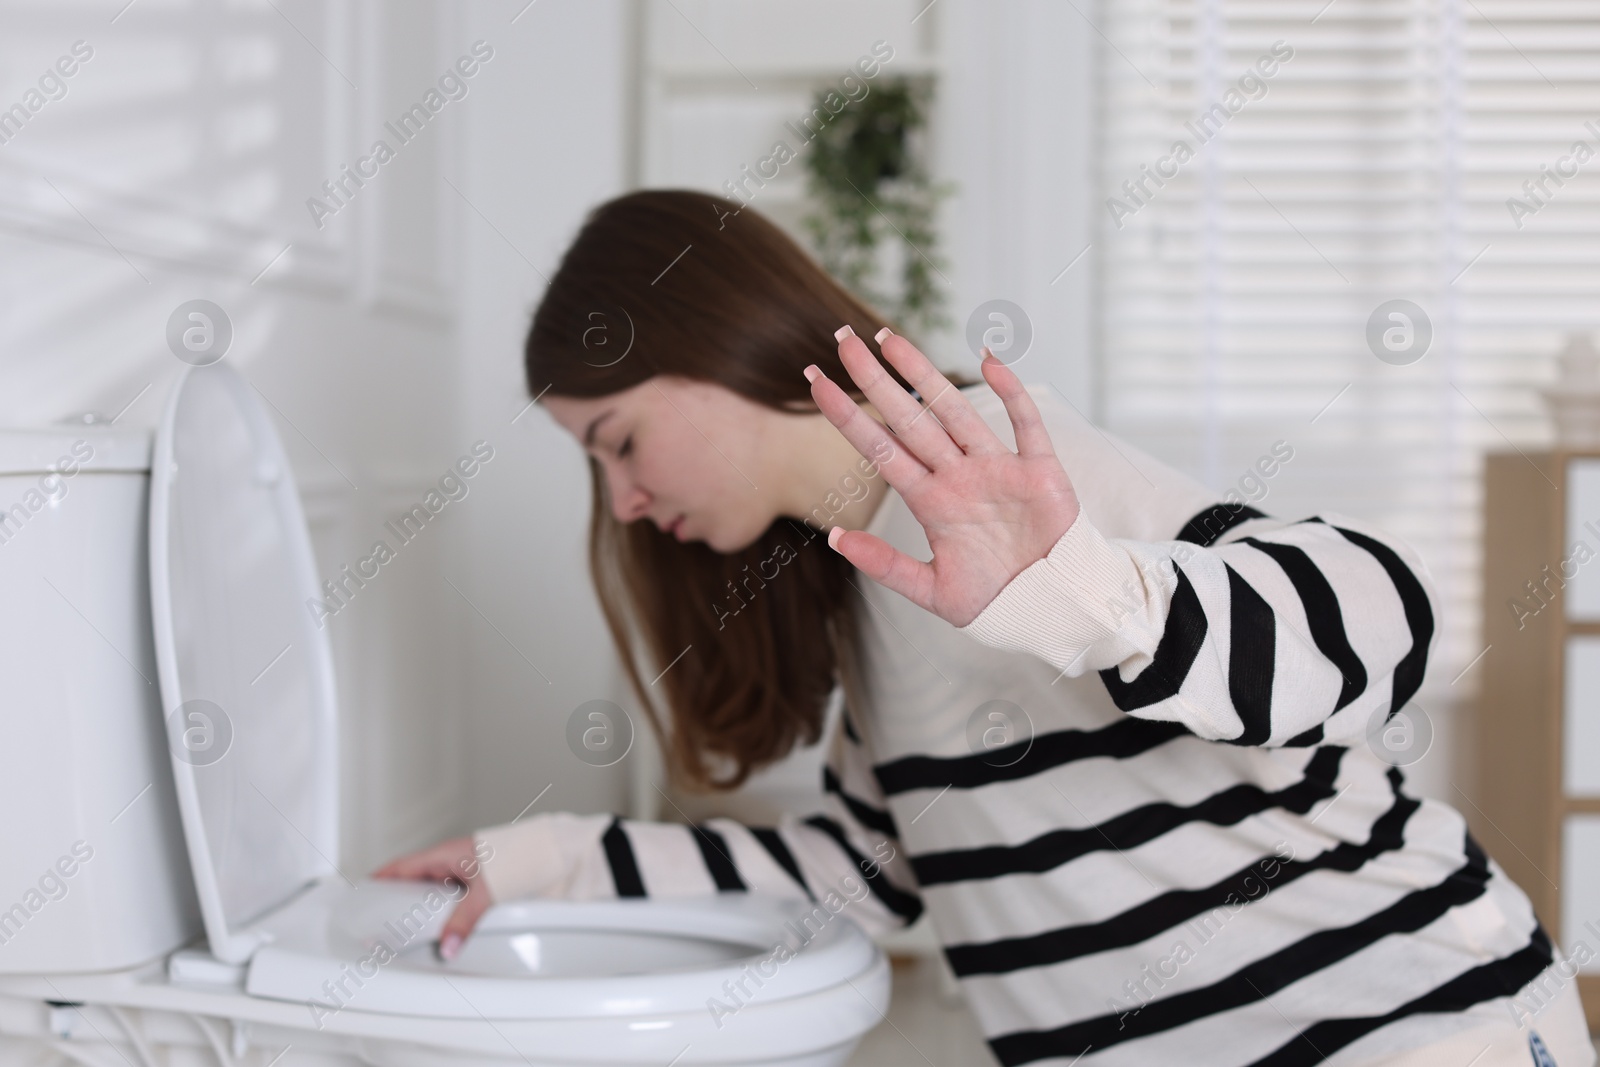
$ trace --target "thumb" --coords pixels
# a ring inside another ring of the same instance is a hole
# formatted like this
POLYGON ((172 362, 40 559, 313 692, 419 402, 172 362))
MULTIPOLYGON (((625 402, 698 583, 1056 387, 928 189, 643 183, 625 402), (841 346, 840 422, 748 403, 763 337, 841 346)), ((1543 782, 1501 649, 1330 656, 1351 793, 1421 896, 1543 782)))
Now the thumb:
POLYGON ((457 905, 441 929, 438 950, 440 957, 448 962, 457 955, 464 940, 468 937, 492 903, 486 886, 478 878, 467 882, 467 893, 457 905))
POLYGON ((848 530, 835 526, 828 532, 829 545, 870 578, 928 611, 933 612, 933 570, 930 564, 919 561, 892 546, 877 536, 858 530, 848 530))

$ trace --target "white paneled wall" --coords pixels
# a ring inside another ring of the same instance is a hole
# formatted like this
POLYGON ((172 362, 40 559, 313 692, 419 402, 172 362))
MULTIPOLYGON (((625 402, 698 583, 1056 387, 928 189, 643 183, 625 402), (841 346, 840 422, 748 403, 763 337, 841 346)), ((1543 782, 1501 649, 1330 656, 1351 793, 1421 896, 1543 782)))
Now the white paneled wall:
POLYGON ((511 24, 517 5, 295 0, 61 5, 39 1, 0 4, 0 99, 11 105, 76 41, 93 53, 0 149, 0 425, 40 425, 94 411, 123 425, 153 425, 181 364, 165 346, 166 318, 181 301, 205 297, 226 309, 236 330, 228 358, 266 397, 295 466, 325 577, 389 539, 383 521, 412 506, 475 439, 491 441, 498 456, 423 533, 331 619, 343 715, 344 870, 354 878, 400 849, 510 815, 468 787, 497 774, 514 794, 517 751, 540 753, 543 736, 517 734, 544 712, 494 625, 583 693, 611 684, 579 566, 580 484, 575 452, 555 494, 529 473, 548 458, 549 433, 531 416, 514 427, 518 336, 538 275, 512 255, 521 276, 500 262, 506 247, 453 184, 547 264, 588 199, 619 182, 620 5, 547 5, 511 24), (466 85, 404 143, 387 128, 481 37, 496 50, 466 85), (330 216, 314 219, 308 197, 337 205, 322 188, 382 139, 395 151, 330 216), (569 152, 580 130, 605 147, 585 158, 569 152), (477 112, 490 116, 476 154, 465 146, 477 112), (557 630, 582 649, 553 652, 545 638, 557 630), (562 93, 574 80, 603 87, 573 98, 562 93), (503 710, 504 729, 473 733, 503 710), (561 96, 562 108, 527 105, 561 96))

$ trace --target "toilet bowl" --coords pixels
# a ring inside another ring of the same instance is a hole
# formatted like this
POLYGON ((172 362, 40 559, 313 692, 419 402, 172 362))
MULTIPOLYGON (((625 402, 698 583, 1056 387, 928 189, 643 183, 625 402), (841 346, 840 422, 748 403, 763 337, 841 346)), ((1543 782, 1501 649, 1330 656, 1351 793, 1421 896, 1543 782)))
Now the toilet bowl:
MULTIPOLYGON (((50 891, 23 898, 19 921, 0 911, 0 1062, 112 1064, 215 1063, 222 1067, 369 1064, 420 1067, 467 1064, 778 1064, 808 1067, 841 1064, 887 1008, 889 980, 884 954, 849 919, 813 902, 728 893, 698 898, 499 902, 452 961, 437 956, 437 936, 455 901, 447 885, 347 880, 331 863, 338 851, 338 727, 329 640, 306 603, 321 596, 291 471, 270 421, 243 378, 223 364, 185 370, 152 443, 136 433, 90 432, 102 463, 85 462, 46 519, 84 554, 69 594, 49 581, 60 565, 42 530, 25 552, 0 543, 0 582, 37 601, 30 626, 67 625, 54 595, 91 604, 132 675, 77 695, 41 689, 39 719, 59 751, 0 748, 0 790, 29 795, 36 821, 0 859, 0 894, 49 874, 50 891), (148 578, 119 538, 143 544, 148 477, 148 578), (124 739, 112 752, 85 739, 90 729, 124 739), (137 684, 139 674, 159 680, 159 702, 137 684)), ((0 434, 0 494, 43 475, 71 434, 0 434)), ((0 681, 50 672, 51 641, 40 639, 26 664, 0 650, 0 681)), ((69 659, 75 638, 63 631, 55 637, 69 659)))

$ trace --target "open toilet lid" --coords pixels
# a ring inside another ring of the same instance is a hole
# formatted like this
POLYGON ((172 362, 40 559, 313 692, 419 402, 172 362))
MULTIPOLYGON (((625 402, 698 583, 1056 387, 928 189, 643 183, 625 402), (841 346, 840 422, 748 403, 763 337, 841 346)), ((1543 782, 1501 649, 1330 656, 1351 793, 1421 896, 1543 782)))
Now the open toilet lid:
POLYGON ((170 398, 156 436, 151 464, 150 569, 154 642, 176 790, 202 915, 213 955, 226 962, 244 963, 264 938, 251 925, 318 879, 333 873, 338 850, 338 765, 336 699, 330 644, 307 604, 321 597, 307 528, 288 462, 270 419, 248 382, 225 364, 186 368, 170 398))

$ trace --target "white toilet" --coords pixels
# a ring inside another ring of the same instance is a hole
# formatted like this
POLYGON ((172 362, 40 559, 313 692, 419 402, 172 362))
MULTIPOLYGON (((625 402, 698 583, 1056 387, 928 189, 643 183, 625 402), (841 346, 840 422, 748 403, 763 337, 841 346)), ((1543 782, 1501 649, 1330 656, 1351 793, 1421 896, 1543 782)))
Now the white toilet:
POLYGON ((223 364, 184 371, 156 435, 96 427, 0 432, 0 722, 0 1066, 69 1063, 147 1067, 544 1065, 841 1064, 888 1007, 889 979, 885 957, 855 925, 814 904, 727 893, 701 900, 510 901, 493 907, 454 961, 440 962, 434 943, 452 904, 444 888, 419 883, 351 882, 338 872, 337 712, 328 639, 304 605, 320 591, 293 479, 271 424, 247 382, 223 364))

